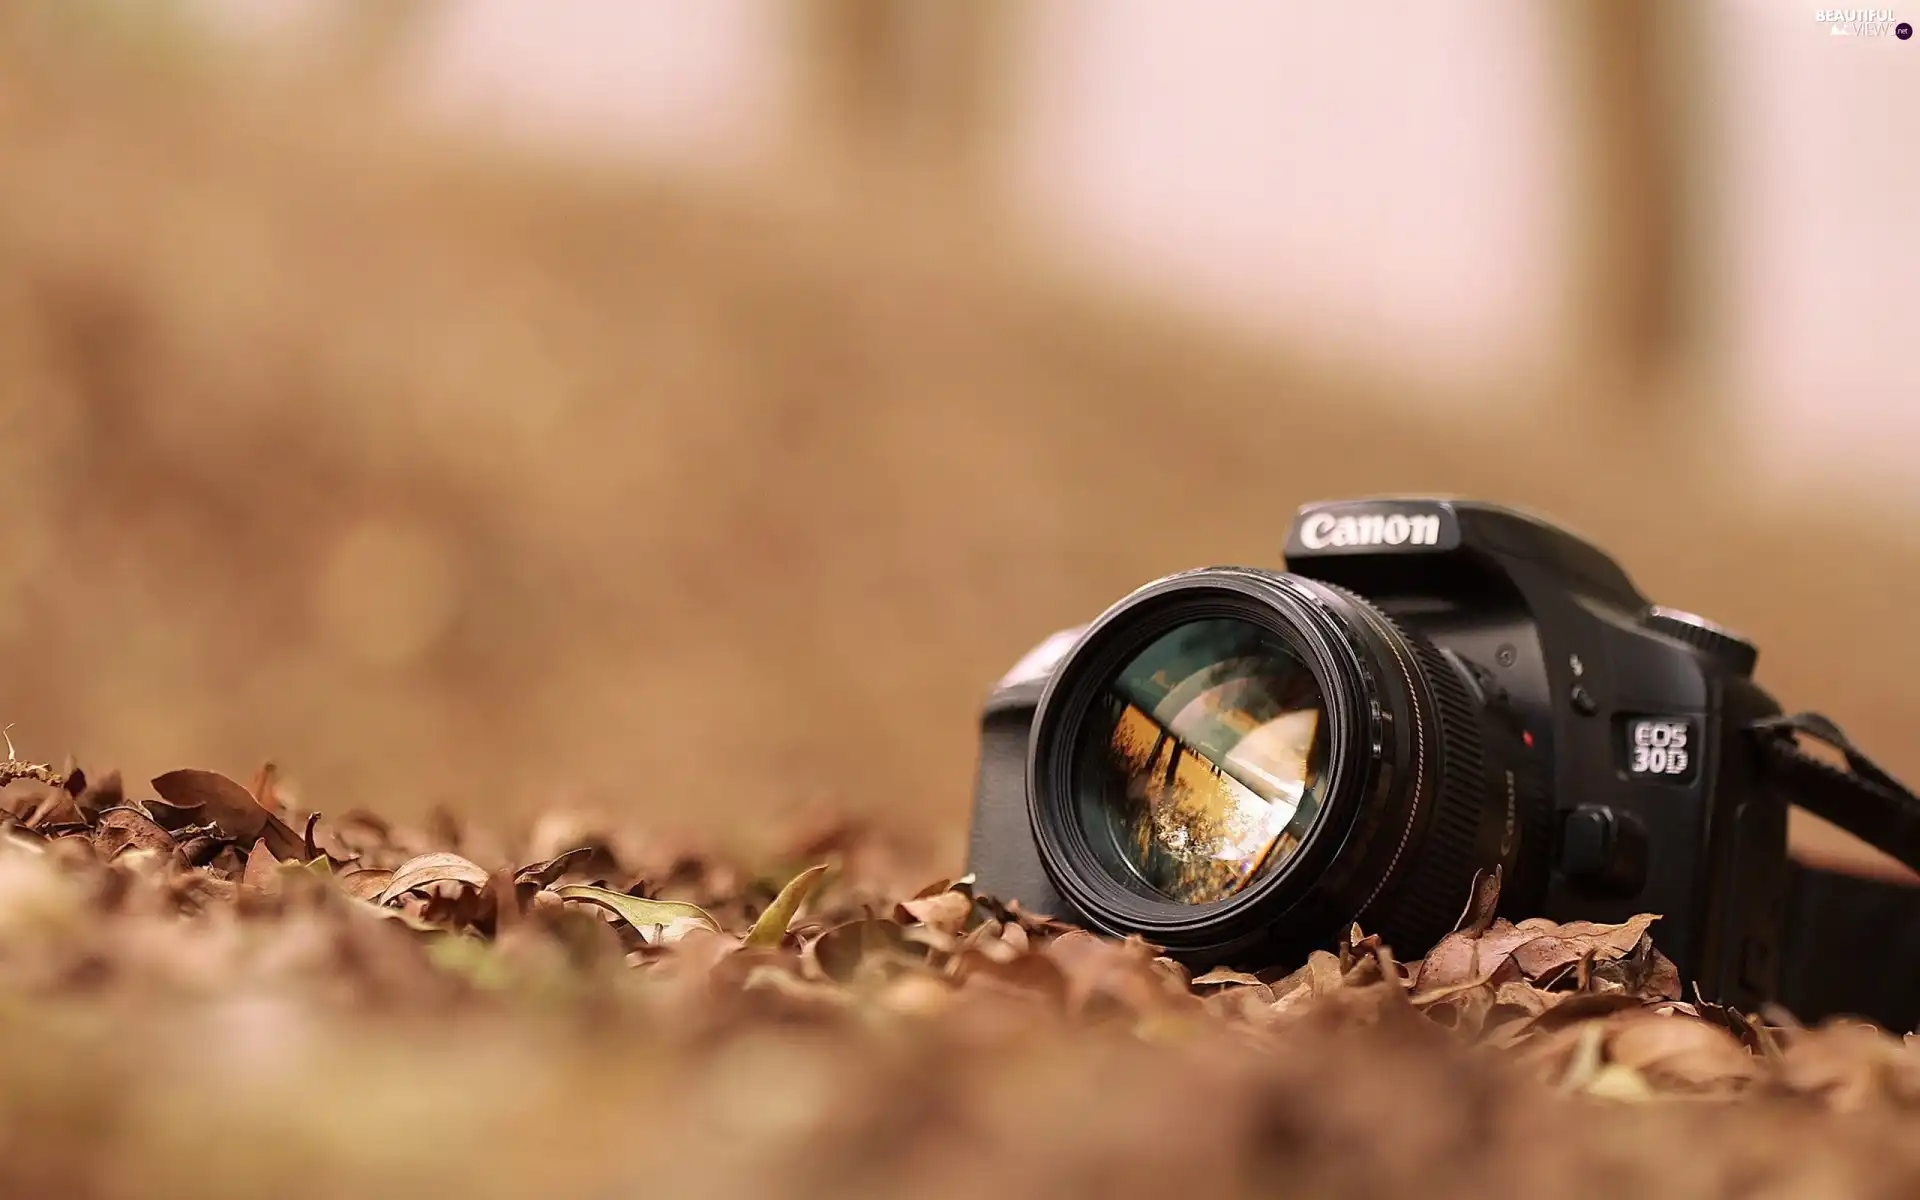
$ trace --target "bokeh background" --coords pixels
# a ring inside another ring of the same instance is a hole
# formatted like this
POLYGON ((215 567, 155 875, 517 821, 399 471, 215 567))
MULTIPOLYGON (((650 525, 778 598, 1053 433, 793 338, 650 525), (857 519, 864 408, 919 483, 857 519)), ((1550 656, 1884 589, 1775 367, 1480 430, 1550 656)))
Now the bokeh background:
POLYGON ((191 764, 242 776, 272 758, 306 806, 422 813, 435 804, 509 824, 561 803, 644 821, 748 832, 808 806, 866 813, 957 862, 964 838, 980 699, 1027 646, 1163 572, 1217 562, 1275 563, 1288 514, 1305 500, 1375 491, 1451 490, 1542 509, 1608 546, 1653 597, 1739 627, 1761 643, 1760 677, 1790 706, 1822 707, 1907 776, 1920 776, 1919 482, 1920 42, 1833 34, 1807 7, 1732 0, 1476 0, 1408 7, 1060 0, 346 3, 341 0, 17 1, 0 11, 0 708, 24 754, 146 776, 191 764))

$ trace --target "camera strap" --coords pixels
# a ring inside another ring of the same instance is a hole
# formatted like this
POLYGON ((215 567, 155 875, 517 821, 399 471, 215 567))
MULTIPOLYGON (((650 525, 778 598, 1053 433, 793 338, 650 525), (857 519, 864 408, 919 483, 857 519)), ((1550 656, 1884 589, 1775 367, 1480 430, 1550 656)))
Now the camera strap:
POLYGON ((1920 872, 1920 799, 1861 752, 1829 718, 1810 712, 1766 718, 1748 726, 1759 742, 1769 775, 1783 787, 1797 805, 1841 827, 1920 872), (1802 734, 1839 751, 1848 766, 1847 771, 1807 754, 1798 744, 1802 734))
MULTIPOLYGON (((1791 863, 1781 955, 1781 1000, 1793 1011, 1811 1019, 1844 1013, 1868 1017, 1895 1031, 1913 1030, 1920 1020, 1920 887, 1791 863)), ((1749 725, 1768 774, 1796 805, 1841 827, 1912 868, 1920 871, 1920 799, 1860 751, 1831 720, 1813 712, 1767 718, 1749 725), (1803 735, 1840 753, 1845 769, 1810 755, 1799 746, 1803 735)))

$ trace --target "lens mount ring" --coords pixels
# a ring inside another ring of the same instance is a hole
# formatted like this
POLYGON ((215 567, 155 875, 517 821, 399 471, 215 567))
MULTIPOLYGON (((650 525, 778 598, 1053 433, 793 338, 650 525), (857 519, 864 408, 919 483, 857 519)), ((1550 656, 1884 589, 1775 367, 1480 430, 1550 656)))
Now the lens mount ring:
POLYGON ((1344 611, 1351 605, 1347 594, 1298 577, 1242 568, 1209 568, 1167 577, 1137 590, 1096 619, 1056 668, 1037 706, 1030 747, 1027 795, 1030 821, 1042 865, 1061 895, 1096 928, 1117 936, 1137 934, 1185 958, 1224 959, 1262 942, 1296 933, 1315 945, 1331 941, 1379 890, 1382 834, 1394 837, 1393 862, 1403 853, 1415 806, 1431 791, 1431 758, 1423 749, 1403 765, 1402 741, 1425 737, 1433 717, 1422 709, 1411 651, 1388 621, 1373 622, 1344 611), (1287 861, 1225 899, 1190 904, 1144 897, 1099 865, 1085 830, 1072 815, 1076 753, 1099 698, 1122 667, 1155 640, 1186 624, 1220 617, 1246 623, 1274 636, 1304 664, 1323 698, 1327 748, 1321 812, 1287 861))

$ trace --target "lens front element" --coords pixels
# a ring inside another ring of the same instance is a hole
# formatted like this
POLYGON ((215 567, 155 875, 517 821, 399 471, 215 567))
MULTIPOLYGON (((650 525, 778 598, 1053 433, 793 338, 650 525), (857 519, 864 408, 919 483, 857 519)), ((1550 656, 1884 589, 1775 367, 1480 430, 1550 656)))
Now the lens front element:
POLYGON ((1096 855, 1118 881, 1144 897, 1199 905, 1231 897, 1255 880, 1276 871, 1296 852, 1320 813, 1327 750, 1325 702, 1312 672, 1276 633, 1239 619, 1190 621, 1156 640, 1119 670, 1083 727, 1076 757, 1078 819, 1096 855))

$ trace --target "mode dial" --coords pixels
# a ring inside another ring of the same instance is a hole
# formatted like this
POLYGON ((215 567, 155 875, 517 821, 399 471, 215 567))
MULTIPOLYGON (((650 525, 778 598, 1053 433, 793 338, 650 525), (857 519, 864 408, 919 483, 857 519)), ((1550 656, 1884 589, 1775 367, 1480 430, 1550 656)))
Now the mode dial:
POLYGON ((1696 614, 1669 608, 1655 606, 1650 609, 1643 623, 1649 628, 1688 644, 1715 660, 1738 676, 1750 676, 1756 664, 1758 651, 1755 645, 1729 630, 1696 614))

